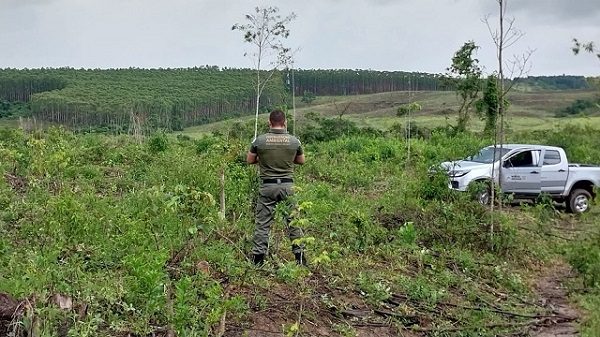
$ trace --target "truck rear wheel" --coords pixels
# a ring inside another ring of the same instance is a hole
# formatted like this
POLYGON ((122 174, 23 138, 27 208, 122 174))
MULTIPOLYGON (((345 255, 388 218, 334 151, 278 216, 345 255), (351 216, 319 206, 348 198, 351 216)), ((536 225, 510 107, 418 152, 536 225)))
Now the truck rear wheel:
POLYGON ((576 214, 580 214, 588 211, 591 198, 591 193, 584 189, 576 189, 571 192, 567 201, 567 207, 568 211, 576 214))

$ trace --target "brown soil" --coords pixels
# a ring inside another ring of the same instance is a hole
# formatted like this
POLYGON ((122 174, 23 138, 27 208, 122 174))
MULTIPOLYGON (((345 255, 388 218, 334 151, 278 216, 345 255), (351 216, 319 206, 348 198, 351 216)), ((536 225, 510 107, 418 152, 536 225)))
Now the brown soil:
MULTIPOLYGON (((344 336, 344 332, 354 331, 358 337, 387 337, 398 336, 411 337, 428 335, 426 329, 420 332, 409 330, 408 326, 415 324, 422 327, 431 326, 426 315, 412 315, 399 311, 397 306, 377 307, 368 304, 362 296, 346 289, 334 287, 324 276, 314 272, 306 281, 311 292, 303 293, 294 287, 286 284, 232 286, 228 291, 245 297, 250 307, 250 313, 241 319, 227 318, 218 335, 224 337, 244 336, 253 337, 285 337, 287 329, 295 323, 300 322, 298 336, 335 337, 344 336), (392 317, 400 319, 406 327, 389 322, 392 317)), ((567 299, 567 293, 563 285, 564 281, 571 277, 571 268, 563 262, 559 262, 544 270, 539 276, 534 288, 539 298, 537 305, 546 309, 550 317, 533 321, 529 329, 529 337, 579 337, 578 326, 579 311, 567 299)), ((7 294, 0 293, 0 336, 7 335, 10 320, 17 309, 19 302, 7 294)), ((402 302, 402 297, 393 299, 402 302)))
POLYGON ((20 302, 18 301, 10 295, 5 293, 0 293, 0 336, 7 336, 10 331, 10 324, 14 317, 17 313, 19 306, 20 302))
POLYGON ((344 327, 353 329, 358 337, 372 337, 413 336, 407 334, 403 335, 387 322, 385 317, 379 315, 359 296, 351 292, 347 292, 342 289, 330 288, 329 282, 320 275, 314 273, 307 281, 315 292, 308 296, 299 294, 297 290, 283 284, 273 285, 269 289, 253 286, 249 286, 244 289, 237 289, 238 294, 242 293, 247 299, 252 311, 249 316, 241 323, 231 323, 227 324, 224 336, 231 337, 237 336, 260 337, 285 337, 285 329, 300 321, 299 336, 320 336, 333 337, 342 336, 341 331, 344 327), (323 296, 328 296, 331 306, 327 306, 322 300, 323 296), (264 303, 257 303, 257 298, 261 298, 264 303))
POLYGON ((541 303, 546 307, 554 314, 560 317, 560 318, 546 322, 545 326, 541 326, 531 332, 531 336, 536 337, 572 337, 579 336, 578 325, 578 321, 580 314, 576 308, 568 301, 567 293, 563 285, 564 281, 571 276, 571 268, 564 263, 557 263, 543 273, 537 282, 535 288, 540 298, 541 303))

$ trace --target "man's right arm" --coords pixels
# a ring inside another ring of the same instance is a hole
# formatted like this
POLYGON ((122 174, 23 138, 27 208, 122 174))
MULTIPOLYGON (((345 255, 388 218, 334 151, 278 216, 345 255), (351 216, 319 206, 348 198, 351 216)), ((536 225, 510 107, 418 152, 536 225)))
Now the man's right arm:
POLYGON ((300 142, 298 140, 298 147, 296 151, 296 155, 294 159, 294 163, 299 165, 303 165, 305 162, 305 158, 303 149, 300 142))

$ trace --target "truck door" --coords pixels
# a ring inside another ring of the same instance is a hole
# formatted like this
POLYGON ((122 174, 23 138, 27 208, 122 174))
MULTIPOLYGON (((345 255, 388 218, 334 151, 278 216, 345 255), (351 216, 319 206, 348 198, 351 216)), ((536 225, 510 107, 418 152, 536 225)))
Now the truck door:
POLYGON ((501 167, 501 184, 503 192, 522 194, 539 194, 541 191, 541 175, 540 158, 541 150, 523 150, 512 155, 504 161, 501 167))
POLYGON ((541 190, 546 193, 553 194, 560 194, 563 192, 568 176, 568 164, 566 158, 565 159, 558 150, 545 149, 543 156, 541 172, 541 190))

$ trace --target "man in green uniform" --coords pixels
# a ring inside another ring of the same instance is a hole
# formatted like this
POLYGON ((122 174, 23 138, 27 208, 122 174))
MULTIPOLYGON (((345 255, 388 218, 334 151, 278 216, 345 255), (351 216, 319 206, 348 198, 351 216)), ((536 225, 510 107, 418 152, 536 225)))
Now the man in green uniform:
MULTIPOLYGON (((287 122, 284 112, 280 110, 275 110, 270 113, 269 122, 270 129, 268 133, 259 136, 252 142, 251 147, 247 155, 247 163, 259 165, 261 183, 259 191, 259 196, 256 207, 256 227, 254 235, 252 252, 253 256, 253 262, 257 265, 262 265, 268 249, 269 234, 270 228, 274 220, 274 208, 280 202, 285 201, 292 195, 294 164, 304 165, 305 159, 300 141, 295 137, 287 133, 287 122)), ((291 218, 285 217, 287 234, 292 241, 303 236, 301 229, 289 225, 291 218)), ((305 257, 301 246, 293 244, 292 249, 298 264, 306 265, 305 257)))

